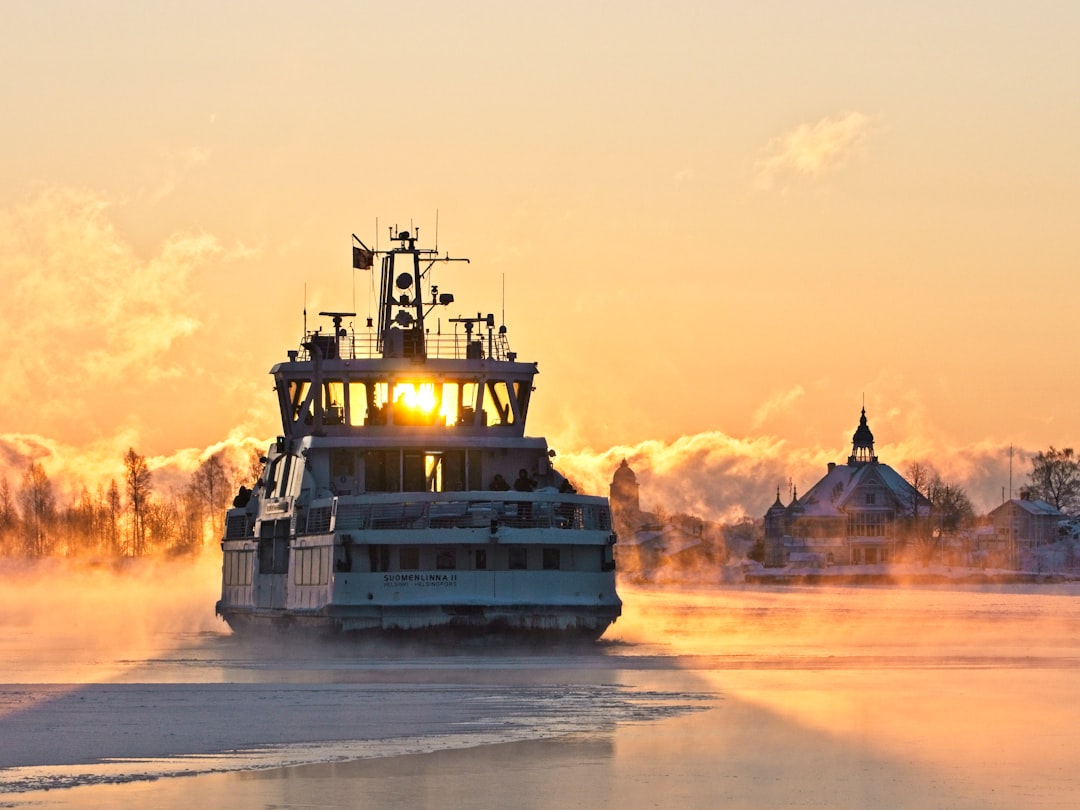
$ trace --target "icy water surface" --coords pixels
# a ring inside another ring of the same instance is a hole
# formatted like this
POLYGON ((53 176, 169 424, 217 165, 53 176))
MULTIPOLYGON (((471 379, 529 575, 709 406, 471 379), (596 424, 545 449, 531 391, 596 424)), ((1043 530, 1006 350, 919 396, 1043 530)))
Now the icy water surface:
POLYGON ((165 593, 139 592, 142 619, 112 615, 110 604, 131 611, 120 584, 109 599, 83 596, 78 617, 44 623, 25 607, 39 591, 19 581, 4 591, 24 590, 0 641, 0 806, 27 807, 468 807, 1076 807, 1080 802, 1080 587, 1073 585, 1025 589, 829 588, 622 589, 626 613, 598 645, 522 647, 480 642, 435 648, 362 644, 247 643, 230 636, 198 607, 165 593))

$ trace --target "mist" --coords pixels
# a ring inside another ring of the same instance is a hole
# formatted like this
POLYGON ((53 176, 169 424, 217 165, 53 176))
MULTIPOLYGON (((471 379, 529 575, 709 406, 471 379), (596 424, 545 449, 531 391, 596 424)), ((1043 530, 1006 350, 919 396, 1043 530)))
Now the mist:
MULTIPOLYGON (((843 463, 851 448, 795 447, 779 437, 736 438, 717 431, 684 436, 672 442, 649 440, 599 451, 586 450, 559 454, 554 463, 584 491, 607 495, 612 476, 624 457, 635 473, 641 490, 642 508, 648 511, 662 506, 670 513, 691 514, 709 521, 732 523, 745 517, 760 518, 779 494, 784 503, 791 501, 791 486, 804 493, 826 473, 828 462, 843 463)), ((986 443, 949 449, 882 445, 878 457, 903 475, 908 464, 916 462, 931 466, 946 481, 965 489, 979 515, 1002 503, 1002 490, 1008 490, 1010 478, 1010 447, 986 443)), ((1017 491, 1025 479, 1033 452, 1014 449, 1011 461, 1013 484, 1017 491)))
MULTIPOLYGON (((119 476, 128 447, 145 456, 160 491, 181 483, 200 462, 222 449, 264 447, 280 428, 267 370, 299 334, 299 277, 269 252, 201 230, 165 228, 156 242, 140 242, 131 235, 127 202, 93 190, 55 185, 0 208, 0 277, 7 281, 8 360, 0 369, 0 407, 18 420, 0 424, 0 472, 14 488, 31 460, 40 463, 64 501, 119 476), (270 298, 237 315, 236 301, 251 304, 250 287, 270 258, 275 279, 270 298)), ((787 500, 793 487, 804 491, 824 473, 827 462, 845 459, 858 408, 837 416, 833 408, 842 388, 827 378, 808 380, 804 369, 783 381, 766 375, 748 388, 759 401, 737 414, 717 409, 715 426, 671 438, 668 401, 645 389, 631 394, 636 404, 622 413, 630 440, 608 448, 590 446, 591 437, 606 432, 587 399, 572 397, 577 409, 545 425, 532 421, 530 431, 549 436, 560 454, 555 463, 585 491, 604 494, 619 463, 625 457, 638 475, 647 507, 724 522, 762 515, 778 492, 787 500)), ((883 372, 858 384, 872 395, 870 418, 879 438, 878 457, 900 471, 911 461, 932 467, 948 483, 964 487, 978 512, 989 511, 1010 488, 1008 443, 992 437, 962 440, 944 434, 925 397, 898 372, 883 372)), ((545 365, 540 413, 566 398, 562 386, 575 386, 574 368, 545 365)), ((1024 479, 1033 450, 1018 448, 1013 458, 1014 484, 1024 479)), ((313 306, 334 274, 327 271, 311 294, 313 306)), ((275 248, 291 256, 299 247, 292 243, 275 248)), ((1069 447, 1068 435, 1047 442, 1069 447)))
POLYGON ((76 559, 17 560, 0 558, 0 629, 15 647, 38 651, 37 656, 9 662, 5 680, 15 682, 66 683, 85 680, 105 681, 182 642, 191 634, 228 632, 226 625, 214 615, 214 605, 220 593, 221 556, 210 549, 198 557, 168 558, 129 558, 93 563, 76 559), (33 661, 34 671, 10 671, 10 667, 24 665, 33 661))
MULTIPOLYGON (((791 499, 791 485, 803 493, 826 473, 828 462, 843 462, 850 448, 793 447, 788 440, 772 436, 737 438, 715 431, 680 437, 670 442, 651 439, 601 450, 584 449, 558 453, 553 463, 583 492, 606 495, 614 472, 625 457, 639 479, 643 510, 665 509, 672 514, 689 514, 711 522, 734 523, 746 517, 760 518, 779 494, 785 503, 791 499)), ((123 479, 123 455, 130 446, 139 451, 136 435, 125 432, 81 446, 45 436, 14 433, 0 434, 0 477, 6 476, 12 492, 17 490, 21 477, 31 462, 40 463, 57 490, 59 503, 76 501, 83 486, 91 491, 123 479)), ((944 481, 965 489, 978 515, 986 513, 1007 498, 1026 482, 1033 451, 1010 447, 987 443, 930 452, 924 447, 882 445, 879 458, 902 474, 913 461, 931 467, 944 481)), ((158 493, 182 489, 201 462, 218 453, 237 470, 245 468, 253 451, 264 451, 271 441, 233 430, 227 438, 206 447, 187 447, 146 458, 158 493)))

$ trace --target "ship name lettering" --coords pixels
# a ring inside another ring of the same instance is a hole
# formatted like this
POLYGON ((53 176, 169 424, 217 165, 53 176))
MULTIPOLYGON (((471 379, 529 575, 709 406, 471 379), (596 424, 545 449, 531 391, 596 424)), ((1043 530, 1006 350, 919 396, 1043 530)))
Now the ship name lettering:
POLYGON ((383 574, 383 586, 408 585, 413 585, 421 587, 454 587, 457 583, 457 574, 396 573, 383 574))

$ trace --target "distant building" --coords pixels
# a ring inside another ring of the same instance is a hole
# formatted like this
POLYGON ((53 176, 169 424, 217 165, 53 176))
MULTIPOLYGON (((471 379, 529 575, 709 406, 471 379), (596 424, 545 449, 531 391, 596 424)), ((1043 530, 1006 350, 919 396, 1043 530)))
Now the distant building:
POLYGON ((639 482, 624 458, 612 477, 609 493, 613 522, 619 540, 615 548, 620 571, 625 575, 646 580, 664 579, 675 580, 718 576, 718 567, 726 558, 720 526, 688 515, 668 516, 640 510, 639 482))
POLYGON ((1008 500, 990 512, 987 518, 994 531, 995 546, 1003 549, 1022 567, 1025 558, 1036 555, 1040 547, 1044 547, 1061 539, 1061 526, 1067 515, 1048 502, 1031 498, 1026 490, 1021 492, 1021 498, 1008 500))
POLYGON ((774 567, 789 565, 813 567, 886 563, 891 559, 917 520, 929 514, 930 502, 889 465, 880 463, 874 451, 874 439, 863 408, 852 442, 852 452, 844 465, 829 463, 826 475, 800 498, 795 490, 788 506, 782 504, 779 494, 765 516, 764 565, 774 567))
POLYGON ((613 509, 626 513, 635 515, 640 513, 639 487, 634 473, 625 457, 615 472, 610 486, 609 499, 613 509))

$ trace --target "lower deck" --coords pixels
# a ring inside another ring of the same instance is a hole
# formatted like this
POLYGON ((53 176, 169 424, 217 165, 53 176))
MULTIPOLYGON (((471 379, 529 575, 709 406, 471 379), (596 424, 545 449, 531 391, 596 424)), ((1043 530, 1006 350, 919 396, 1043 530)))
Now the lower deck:
POLYGON ((498 501, 472 495, 453 502, 442 496, 336 498, 326 503, 325 516, 314 520, 318 507, 277 511, 264 507, 253 522, 240 508, 230 512, 223 548, 222 594, 217 611, 234 627, 292 624, 340 629, 403 629, 446 626, 569 631, 598 635, 622 612, 615 581, 614 543, 607 505, 599 499, 562 493, 549 500, 508 492, 498 501))

